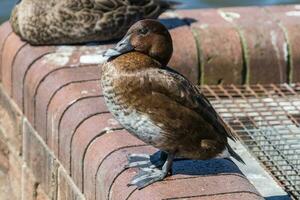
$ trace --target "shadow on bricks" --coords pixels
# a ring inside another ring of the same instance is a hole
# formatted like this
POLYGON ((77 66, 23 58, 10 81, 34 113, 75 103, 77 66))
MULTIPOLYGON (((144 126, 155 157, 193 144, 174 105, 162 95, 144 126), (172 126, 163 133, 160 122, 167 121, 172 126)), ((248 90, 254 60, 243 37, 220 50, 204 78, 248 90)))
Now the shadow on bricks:
POLYGON ((166 27, 167 27, 167 29, 171 30, 176 28, 188 25, 188 26, 193 23, 197 22, 197 20, 193 18, 190 18, 186 17, 181 19, 177 17, 173 17, 175 18, 167 18, 159 19, 160 22, 166 27))
MULTIPOLYGON (((208 176, 208 175, 229 174, 233 174, 231 173, 239 174, 243 175, 236 164, 231 160, 229 159, 221 159, 199 160, 193 160, 182 158, 176 158, 174 161, 172 168, 172 175, 178 175, 176 174, 187 175, 195 175, 199 176, 203 175, 208 176)), ((157 152, 153 154, 151 159, 155 159, 154 160, 158 159, 161 154, 161 151, 157 151, 157 152)))

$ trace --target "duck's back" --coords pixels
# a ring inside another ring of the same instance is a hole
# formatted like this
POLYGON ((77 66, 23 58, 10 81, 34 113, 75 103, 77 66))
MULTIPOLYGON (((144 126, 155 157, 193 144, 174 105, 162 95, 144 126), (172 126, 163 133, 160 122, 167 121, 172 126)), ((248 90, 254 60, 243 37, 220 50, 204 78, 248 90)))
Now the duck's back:
POLYGON ((44 44, 65 44, 80 43, 92 41, 104 41, 116 39, 122 37, 133 23, 143 18, 156 18, 172 5, 164 1, 156 0, 131 0, 127 1, 117 0, 36 0, 22 0, 15 8, 12 13, 11 19, 11 23, 15 32, 30 43, 39 45, 44 44))

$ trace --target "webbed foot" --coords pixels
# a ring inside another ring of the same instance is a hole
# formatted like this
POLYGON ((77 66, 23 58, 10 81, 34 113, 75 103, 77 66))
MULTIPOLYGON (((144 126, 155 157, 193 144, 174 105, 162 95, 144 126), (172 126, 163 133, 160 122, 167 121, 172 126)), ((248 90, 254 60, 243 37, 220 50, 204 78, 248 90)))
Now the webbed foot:
POLYGON ((127 168, 132 168, 136 167, 141 168, 161 168, 165 162, 168 154, 162 151, 159 151, 152 155, 144 154, 129 154, 128 157, 128 164, 124 167, 127 168))
POLYGON ((174 155, 172 154, 168 154, 164 152, 164 153, 160 155, 158 160, 151 160, 151 156, 147 156, 139 154, 133 154, 133 156, 129 157, 129 163, 128 166, 133 167, 139 167, 140 169, 139 173, 133 178, 129 185, 129 186, 136 185, 138 189, 141 189, 155 182, 162 180, 167 176, 169 171, 170 171, 174 157, 174 155), (130 164, 130 161, 134 161, 132 162, 130 164), (166 157, 166 159, 162 158, 166 157), (156 163, 154 162, 157 161, 156 163))
POLYGON ((139 189, 141 189, 155 182, 163 180, 167 175, 169 173, 157 168, 141 168, 139 172, 132 180, 128 185, 131 186, 135 185, 139 189))

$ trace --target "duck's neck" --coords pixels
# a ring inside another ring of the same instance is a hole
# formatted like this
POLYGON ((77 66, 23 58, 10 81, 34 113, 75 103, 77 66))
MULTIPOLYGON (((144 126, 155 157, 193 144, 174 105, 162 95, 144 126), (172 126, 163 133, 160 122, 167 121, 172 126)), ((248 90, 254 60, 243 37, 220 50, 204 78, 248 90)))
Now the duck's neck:
POLYGON ((114 66, 119 70, 124 71, 135 71, 144 70, 148 68, 159 68, 163 66, 156 60, 149 56, 139 52, 137 52, 133 51, 135 52, 130 52, 122 55, 111 61, 114 66))

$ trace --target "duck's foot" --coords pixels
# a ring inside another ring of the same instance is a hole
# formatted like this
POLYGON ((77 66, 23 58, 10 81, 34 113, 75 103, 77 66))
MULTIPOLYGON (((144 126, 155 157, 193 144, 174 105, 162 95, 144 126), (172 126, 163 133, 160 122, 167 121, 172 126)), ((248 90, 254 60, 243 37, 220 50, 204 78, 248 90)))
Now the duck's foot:
POLYGON ((129 185, 129 186, 133 185, 137 186, 138 189, 141 189, 155 182, 162 180, 167 176, 169 171, 170 171, 174 157, 173 154, 168 154, 167 158, 162 167, 162 169, 160 169, 152 165, 149 166, 151 167, 140 167, 140 170, 138 174, 134 177, 129 185))
POLYGON ((157 168, 141 168, 139 172, 132 180, 128 185, 131 186, 135 185, 139 189, 141 189, 155 182, 163 180, 167 175, 169 173, 157 168))
POLYGON ((129 154, 128 157, 128 164, 124 167, 127 168, 131 168, 135 167, 142 168, 161 168, 165 162, 168 154, 162 151, 159 151, 152 155, 144 154, 129 154))

